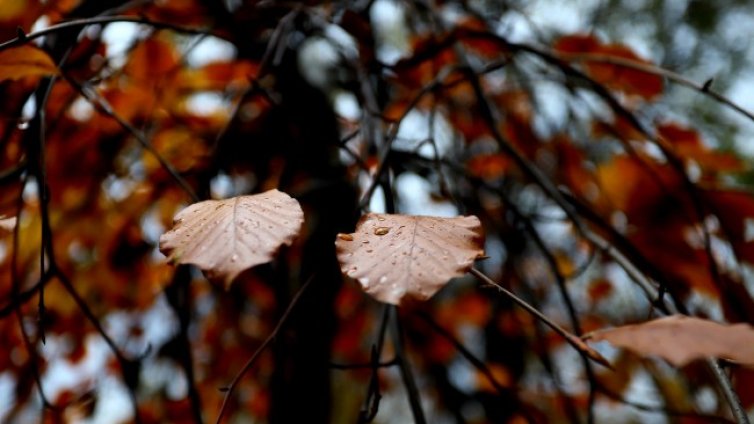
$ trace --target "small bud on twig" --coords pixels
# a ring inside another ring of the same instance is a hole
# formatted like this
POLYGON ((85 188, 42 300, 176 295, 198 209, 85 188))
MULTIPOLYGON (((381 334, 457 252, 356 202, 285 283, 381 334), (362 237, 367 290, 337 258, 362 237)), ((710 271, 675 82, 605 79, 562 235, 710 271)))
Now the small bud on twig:
POLYGON ((705 92, 709 91, 710 88, 714 80, 714 78, 709 78, 703 83, 702 87, 702 91, 705 92))

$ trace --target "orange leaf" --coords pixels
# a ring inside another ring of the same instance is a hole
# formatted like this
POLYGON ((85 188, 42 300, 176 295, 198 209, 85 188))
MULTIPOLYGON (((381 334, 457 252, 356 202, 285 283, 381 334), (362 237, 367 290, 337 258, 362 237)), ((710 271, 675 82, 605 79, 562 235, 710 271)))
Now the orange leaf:
POLYGON ((338 234, 336 242, 337 256, 343 273, 359 281, 365 291, 379 301, 397 305, 409 298, 424 300, 428 299, 444 286, 450 279, 464 274, 473 264, 474 260, 484 254, 482 246, 483 234, 479 219, 474 216, 448 218, 370 213, 361 218, 357 225, 355 234, 338 234))
POLYGON ((473 157, 467 161, 467 166, 469 170, 470 174, 483 179, 492 180, 503 176, 512 164, 511 160, 502 154, 482 154, 473 157))
POLYGON ((623 326, 590 334, 589 339, 596 341, 605 340, 616 346, 625 348, 643 356, 659 356, 678 366, 683 366, 694 360, 711 357, 724 358, 750 366, 754 365, 754 328, 746 324, 726 325, 703 319, 678 315, 674 315, 640 324, 623 326))
POLYGON ((277 190, 271 190, 261 194, 236 197, 219 201, 212 200, 196 203, 184 209, 175 216, 173 229, 160 237, 160 249, 173 263, 194 264, 207 273, 208 278, 221 278, 227 287, 238 274, 254 266, 270 261, 282 244, 290 245, 301 230, 303 223, 303 213, 297 201, 286 194, 277 190))
POLYGON ((157 38, 149 38, 136 46, 130 55, 129 61, 126 67, 126 72, 131 75, 134 79, 141 80, 158 79, 165 76, 169 72, 176 71, 179 63, 179 57, 172 44, 157 38))
POLYGON ((608 281, 601 279, 591 282, 588 288, 588 292, 589 298, 593 301, 598 301, 610 295, 613 291, 613 287, 608 281))
POLYGON ((28 45, 12 48, 0 51, 0 81, 9 79, 14 80, 30 76, 48 76, 57 74, 58 70, 55 64, 48 54, 36 47, 28 45))
POLYGON ((501 364, 495 363, 488 364, 489 375, 478 370, 475 374, 477 385, 479 391, 496 394, 498 390, 490 380, 490 378, 493 378, 499 387, 507 388, 512 386, 514 381, 514 377, 506 367, 501 364))

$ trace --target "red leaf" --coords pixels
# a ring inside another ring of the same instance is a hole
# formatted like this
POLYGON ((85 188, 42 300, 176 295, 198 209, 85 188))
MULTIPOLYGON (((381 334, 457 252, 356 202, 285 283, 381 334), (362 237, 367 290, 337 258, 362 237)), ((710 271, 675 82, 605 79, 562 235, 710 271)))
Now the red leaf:
POLYGON ((645 99, 650 100, 661 94, 663 90, 663 78, 650 72, 638 69, 622 62, 632 62, 638 65, 645 65, 651 63, 641 58, 628 47, 620 44, 604 44, 592 35, 569 35, 556 40, 553 49, 566 59, 579 60, 585 62, 585 71, 593 79, 609 88, 629 94, 637 95, 645 99))
POLYGON ((713 171, 733 171, 742 169, 742 163, 736 156, 730 153, 718 152, 712 150, 704 144, 698 132, 694 129, 686 128, 674 123, 670 123, 657 126, 658 133, 661 137, 666 140, 679 156, 683 158, 693 160, 701 167, 706 170, 713 171))

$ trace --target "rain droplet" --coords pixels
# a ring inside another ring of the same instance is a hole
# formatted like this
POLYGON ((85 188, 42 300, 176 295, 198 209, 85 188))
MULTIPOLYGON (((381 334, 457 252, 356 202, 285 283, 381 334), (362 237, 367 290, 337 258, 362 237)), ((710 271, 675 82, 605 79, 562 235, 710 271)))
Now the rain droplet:
POLYGON ((387 278, 386 276, 381 276, 379 280, 379 283, 382 284, 386 283, 388 279, 387 278))
POLYGON ((352 241, 354 240, 353 236, 349 234, 340 233, 336 236, 340 239, 346 241, 352 241))
POLYGON ((378 227, 374 229, 374 234, 378 236, 382 236, 388 234, 390 230, 390 227, 378 227))
POLYGON ((233 262, 236 262, 238 260, 238 256, 237 254, 233 254, 230 259, 232 263, 233 262))
POLYGON ((385 221, 385 218, 383 217, 378 217, 377 219, 380 221, 385 221))

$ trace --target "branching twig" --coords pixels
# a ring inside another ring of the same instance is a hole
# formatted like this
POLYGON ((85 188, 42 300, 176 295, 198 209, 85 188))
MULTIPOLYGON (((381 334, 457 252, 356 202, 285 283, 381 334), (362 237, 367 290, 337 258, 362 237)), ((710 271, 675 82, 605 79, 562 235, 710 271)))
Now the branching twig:
POLYGON ((422 311, 417 312, 417 316, 423 320, 428 326, 453 345, 460 354, 473 365, 476 369, 482 373, 496 391, 501 394, 510 391, 499 383, 488 366, 474 354, 446 329, 441 326, 430 316, 422 311))
POLYGON ((581 62, 595 62, 606 63, 636 70, 655 75, 664 77, 683 86, 690 88, 710 97, 720 103, 743 115, 750 120, 754 122, 754 113, 750 112, 727 97, 711 89, 711 79, 700 84, 687 78, 680 74, 653 64, 633 60, 626 58, 610 55, 591 53, 560 53, 559 56, 565 60, 581 62))
POLYGON ((190 198, 194 202, 198 202, 200 199, 193 189, 171 164, 166 161, 154 147, 144 134, 119 115, 104 98, 93 90, 87 88, 70 78, 66 80, 73 85, 88 101, 100 111, 113 119, 122 127, 134 137, 144 149, 154 156, 159 163, 170 175, 190 198))
POLYGON ((222 389, 225 393, 224 399, 216 420, 217 424, 221 423, 224 414, 228 403, 233 391, 244 375, 249 371, 261 354, 277 336, 291 314, 307 288, 314 279, 314 273, 301 287, 291 301, 287 308, 282 315, 272 332, 256 350, 233 379, 230 384, 222 389))

